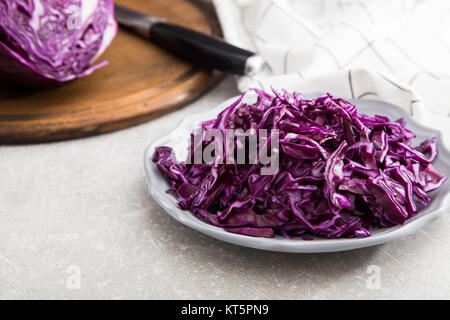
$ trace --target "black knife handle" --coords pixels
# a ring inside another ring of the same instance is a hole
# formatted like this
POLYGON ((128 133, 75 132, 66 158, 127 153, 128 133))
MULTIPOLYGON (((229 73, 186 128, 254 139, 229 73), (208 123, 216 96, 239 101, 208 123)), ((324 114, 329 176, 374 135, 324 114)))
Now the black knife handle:
POLYGON ((247 59, 256 55, 249 51, 239 48, 227 43, 221 39, 216 37, 207 35, 193 30, 176 25, 164 22, 158 22, 153 24, 150 30, 150 37, 153 42, 180 57, 202 67, 216 69, 223 71, 242 75, 249 74, 247 59))

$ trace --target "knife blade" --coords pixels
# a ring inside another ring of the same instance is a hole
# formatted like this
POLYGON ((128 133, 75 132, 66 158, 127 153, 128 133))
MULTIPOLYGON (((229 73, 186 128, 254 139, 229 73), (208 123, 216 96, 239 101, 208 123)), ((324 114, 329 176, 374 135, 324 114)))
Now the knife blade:
POLYGON ((200 67, 215 69, 235 74, 253 76, 263 71, 265 63, 264 59, 259 55, 247 50, 232 45, 217 37, 212 36, 181 26, 167 22, 163 19, 145 14, 131 9, 115 3, 115 17, 119 24, 145 37, 154 43, 172 53, 200 67))

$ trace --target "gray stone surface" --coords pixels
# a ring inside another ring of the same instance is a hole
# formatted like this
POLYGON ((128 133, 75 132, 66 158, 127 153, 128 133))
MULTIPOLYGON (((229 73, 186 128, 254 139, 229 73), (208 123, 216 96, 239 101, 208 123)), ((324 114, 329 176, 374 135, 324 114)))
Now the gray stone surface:
POLYGON ((185 115, 204 111, 227 98, 237 94, 233 79, 228 78, 208 94, 183 109, 136 127, 97 137, 65 142, 25 146, 0 146, 0 298, 87 299, 195 298, 277 299, 328 298, 343 299, 366 298, 450 298, 450 214, 445 215, 421 231, 402 240, 371 248, 331 254, 287 254, 259 251, 226 244, 193 231, 171 219, 148 195, 142 159, 144 149, 153 139, 172 130, 185 115), (380 289, 373 288, 373 276, 368 270, 379 270, 380 289))

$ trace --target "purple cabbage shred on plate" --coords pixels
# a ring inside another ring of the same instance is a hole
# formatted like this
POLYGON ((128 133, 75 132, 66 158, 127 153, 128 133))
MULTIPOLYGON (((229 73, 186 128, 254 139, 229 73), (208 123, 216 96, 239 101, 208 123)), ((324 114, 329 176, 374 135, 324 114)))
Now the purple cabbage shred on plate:
MULTIPOLYGON (((357 113, 356 107, 348 101, 327 94, 311 100, 305 99, 300 93, 274 92, 274 96, 253 88, 258 100, 251 104, 242 102, 243 96, 212 120, 201 123, 202 129, 217 129, 225 134, 225 129, 279 129, 279 167, 273 175, 260 175, 261 164, 239 164, 215 163, 189 164, 175 160, 171 147, 157 147, 153 159, 158 169, 168 180, 171 192, 177 197, 179 207, 192 212, 202 219, 229 232, 251 236, 271 238, 278 234, 287 238, 312 239, 311 236, 334 238, 354 238, 371 236, 371 228, 401 225, 429 203, 431 199, 427 193, 440 187, 447 179, 431 165, 439 153, 435 137, 425 141, 418 146, 412 147, 413 133, 405 128, 404 120, 392 121, 386 117, 378 115, 371 117, 357 113)), ((193 145, 193 139, 191 134, 191 156, 200 145, 193 145)), ((201 141, 202 148, 213 142, 201 141)))

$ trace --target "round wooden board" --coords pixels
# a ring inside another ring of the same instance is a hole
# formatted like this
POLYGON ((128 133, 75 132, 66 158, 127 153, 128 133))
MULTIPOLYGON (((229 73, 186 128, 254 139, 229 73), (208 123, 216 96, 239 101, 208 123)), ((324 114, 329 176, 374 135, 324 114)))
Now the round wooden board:
MULTIPOLYGON (((93 75, 74 81, 56 89, 48 90, 25 90, 0 88, 0 143, 29 143, 53 141, 76 138, 114 131, 144 122, 184 105, 196 98, 214 85, 222 76, 216 72, 201 70, 160 49, 147 40, 127 31, 119 30, 117 36, 100 60, 109 60, 109 66, 96 71, 93 75)), ((123 0, 117 2, 130 7, 209 34, 220 35, 220 30, 209 8, 186 0, 123 0)))

